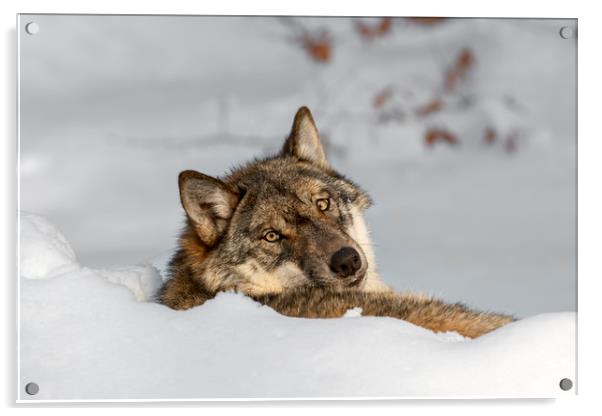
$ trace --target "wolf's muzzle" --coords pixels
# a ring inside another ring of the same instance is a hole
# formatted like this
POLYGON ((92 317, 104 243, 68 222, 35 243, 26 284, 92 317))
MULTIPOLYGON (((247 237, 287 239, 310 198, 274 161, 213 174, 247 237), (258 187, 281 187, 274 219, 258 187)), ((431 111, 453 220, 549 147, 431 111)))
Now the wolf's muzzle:
POLYGON ((340 249, 333 254, 330 261, 330 269, 336 274, 341 277, 347 277, 355 275, 358 270, 362 267, 362 261, 359 253, 353 248, 348 246, 340 249))

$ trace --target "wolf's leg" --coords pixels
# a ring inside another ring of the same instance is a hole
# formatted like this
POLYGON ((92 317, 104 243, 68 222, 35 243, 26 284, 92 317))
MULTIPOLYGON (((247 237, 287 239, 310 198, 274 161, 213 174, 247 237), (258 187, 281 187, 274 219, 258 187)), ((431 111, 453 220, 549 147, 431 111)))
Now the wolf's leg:
POLYGON ((454 331, 466 337, 476 338, 513 321, 512 317, 499 314, 474 311, 459 303, 451 304, 445 303, 439 300, 410 294, 395 294, 385 302, 377 296, 368 296, 363 306, 363 315, 391 316, 399 318, 431 330, 435 332, 445 332, 454 331))
POLYGON ((378 316, 398 318, 437 332, 455 331, 466 337, 475 338, 513 321, 512 317, 497 314, 485 313, 473 311, 461 304, 447 304, 438 300, 418 295, 389 292, 366 292, 331 290, 320 288, 302 288, 282 293, 259 296, 253 298, 259 302, 271 307, 281 314, 293 317, 316 318, 335 318, 343 316, 347 310, 356 307, 361 307, 363 316, 378 316))
POLYGON ((188 309, 202 304, 207 300, 213 298, 214 296, 201 289, 197 283, 191 279, 178 276, 176 276, 165 282, 157 296, 157 301, 173 309, 180 310, 188 309))

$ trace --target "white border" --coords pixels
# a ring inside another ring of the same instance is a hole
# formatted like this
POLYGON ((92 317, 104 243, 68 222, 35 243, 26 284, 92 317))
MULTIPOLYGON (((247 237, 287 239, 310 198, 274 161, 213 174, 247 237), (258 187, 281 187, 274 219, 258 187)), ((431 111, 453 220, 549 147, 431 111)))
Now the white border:
MULTIPOLYGON (((50 13, 54 12, 75 13, 211 14, 292 14, 315 15, 425 15, 508 17, 550 17, 579 18, 579 150, 579 211, 579 346, 579 395, 556 400, 519 401, 513 400, 492 400, 472 402, 464 400, 420 401, 405 400, 401 403, 407 410, 420 411, 425 409, 454 414, 483 413, 484 409, 490 414, 506 414, 509 407, 529 407, 532 414, 564 414, 599 407, 600 347, 598 295, 602 276, 598 260, 600 251, 599 237, 601 233, 600 160, 602 156, 602 128, 598 125, 601 94, 600 87, 600 58, 598 53, 600 33, 594 33, 599 25, 594 2, 589 6, 577 2, 559 1, 534 4, 510 0, 500 3, 456 0, 444 1, 399 2, 399 4, 377 0, 348 2, 343 6, 322 1, 306 0, 301 4, 274 1, 232 2, 221 1, 217 4, 202 4, 177 0, 138 3, 121 0, 105 0, 101 3, 55 0, 48 2, 3 0, 1 15, 5 36, 5 56, 9 58, 3 65, 4 92, 10 96, 2 101, 2 115, 6 134, 4 145, 4 175, 14 167, 14 109, 15 85, 13 60, 15 13, 20 12, 50 13)), ((14 294, 10 280, 14 275, 14 258, 9 258, 16 240, 6 232, 2 244, 2 258, 8 272, 3 281, 6 308, 15 304, 11 300, 14 294)), ((5 369, 15 368, 14 351, 15 314, 13 309, 4 315, 9 331, 5 344, 5 369)), ((3 383, 4 405, 11 405, 17 396, 11 373, 6 371, 3 383)), ((364 413, 367 406, 377 406, 384 410, 400 402, 378 402, 353 402, 356 411, 364 413)), ((14 183, 9 172, 2 184, 5 202, 15 197, 14 183)), ((5 203, 3 207, 4 230, 13 230, 15 215, 5 203)), ((46 411, 58 411, 62 414, 73 409, 59 409, 55 407, 46 411)), ((271 405, 263 403, 256 405, 246 403, 253 408, 271 405)), ((320 401, 319 406, 333 407, 320 401)), ((28 410, 41 406, 27 406, 28 410)), ((86 409, 95 412, 104 409, 86 409)), ((231 402, 232 407, 242 407, 231 402)), ((261 408, 262 414, 269 410, 261 408)))
POLYGON ((21 232, 20 228, 21 212, 21 205, 20 207, 21 198, 20 165, 21 137, 20 133, 21 129, 21 101, 20 92, 21 74, 20 70, 21 64, 21 57, 19 52, 21 49, 21 34, 19 30, 21 26, 21 18, 18 14, 16 19, 17 37, 16 61, 17 65, 16 82, 16 120, 17 146, 16 169, 17 187, 16 191, 17 199, 17 214, 16 232, 17 238, 16 243, 16 260, 17 296, 16 315, 17 337, 17 378, 16 383, 18 396, 18 390, 21 385, 21 367, 20 363, 21 358, 20 329, 20 301, 21 297, 20 264, 21 232))

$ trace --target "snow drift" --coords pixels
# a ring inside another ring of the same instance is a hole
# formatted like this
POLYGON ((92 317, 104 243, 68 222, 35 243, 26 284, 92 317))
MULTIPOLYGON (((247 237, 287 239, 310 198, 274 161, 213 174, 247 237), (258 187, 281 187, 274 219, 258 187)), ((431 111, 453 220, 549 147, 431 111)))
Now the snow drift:
POLYGON ((225 292, 203 305, 188 311, 174 311, 152 301, 152 296, 161 283, 161 275, 152 265, 124 266, 98 270, 79 265, 67 241, 53 225, 38 216, 21 213, 20 270, 20 400, 174 399, 214 398, 395 397, 444 395, 527 396, 549 397, 564 394, 557 385, 562 378, 575 379, 575 312, 543 314, 518 321, 475 340, 466 339, 455 333, 436 334, 403 321, 390 318, 362 317, 353 309, 344 318, 323 320, 288 318, 239 294, 225 292), (23 391, 28 382, 36 382, 40 388, 38 395, 30 396, 23 391))

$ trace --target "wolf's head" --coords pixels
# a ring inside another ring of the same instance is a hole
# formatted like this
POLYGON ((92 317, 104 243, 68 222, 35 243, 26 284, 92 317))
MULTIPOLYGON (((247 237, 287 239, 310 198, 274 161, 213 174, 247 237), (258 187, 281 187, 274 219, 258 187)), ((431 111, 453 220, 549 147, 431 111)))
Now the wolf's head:
POLYGON ((190 256, 196 257, 193 273, 210 291, 234 290, 253 295, 277 292, 299 286, 318 286, 353 287, 364 290, 378 290, 387 287, 378 279, 371 244, 361 212, 371 204, 368 195, 348 179, 334 171, 328 162, 310 111, 303 106, 296 114, 291 132, 278 156, 251 162, 219 180, 194 171, 183 171, 179 177, 181 202, 188 216, 188 228, 181 240, 182 249, 190 256))

